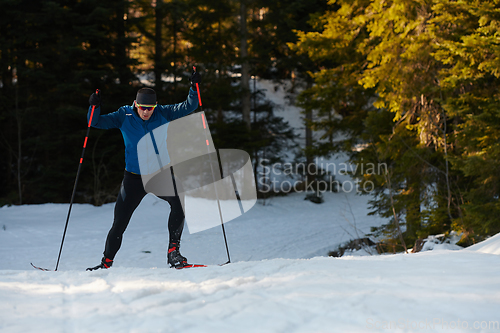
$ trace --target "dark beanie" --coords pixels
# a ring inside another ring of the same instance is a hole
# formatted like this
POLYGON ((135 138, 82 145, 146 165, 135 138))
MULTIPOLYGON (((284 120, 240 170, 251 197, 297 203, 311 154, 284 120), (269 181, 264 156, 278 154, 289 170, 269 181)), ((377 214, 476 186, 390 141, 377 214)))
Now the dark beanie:
POLYGON ((136 100, 137 104, 144 105, 155 105, 156 103, 156 94, 154 90, 150 88, 141 88, 137 93, 136 100))

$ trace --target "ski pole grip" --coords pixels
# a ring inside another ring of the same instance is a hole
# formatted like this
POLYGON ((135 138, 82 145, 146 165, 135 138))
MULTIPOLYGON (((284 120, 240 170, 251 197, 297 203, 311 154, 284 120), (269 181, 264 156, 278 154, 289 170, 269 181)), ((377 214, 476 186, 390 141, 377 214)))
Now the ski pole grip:
MULTIPOLYGON (((200 92, 198 83, 196 83, 197 94, 198 94, 199 105, 202 106, 202 104, 200 92)), ((196 72, 196 68, 197 67, 193 66, 193 71, 196 72)))
MULTIPOLYGON (((89 119, 88 128, 92 127, 91 126, 93 116, 95 108, 95 105, 92 105, 92 109, 91 114, 89 119)), ((97 88, 95 94, 98 95, 100 94, 100 90, 98 89, 97 88)), ((86 140, 88 139, 86 139, 84 145, 85 148, 86 140)), ((87 135, 88 137, 88 134, 87 135)))

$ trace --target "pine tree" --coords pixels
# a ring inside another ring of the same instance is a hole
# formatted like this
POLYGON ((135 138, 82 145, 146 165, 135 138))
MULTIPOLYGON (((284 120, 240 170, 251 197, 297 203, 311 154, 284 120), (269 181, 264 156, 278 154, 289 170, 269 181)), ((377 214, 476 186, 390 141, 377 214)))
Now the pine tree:
POLYGON ((436 41, 435 59, 444 65, 440 78, 440 84, 446 95, 443 106, 453 123, 453 133, 451 140, 456 152, 452 160, 454 168, 462 172, 462 184, 459 183, 462 218, 455 221, 456 228, 471 236, 468 240, 469 244, 486 236, 500 232, 500 224, 497 217, 500 212, 499 194, 500 188, 498 172, 500 166, 498 142, 500 138, 499 106, 499 44, 497 37, 500 20, 496 1, 467 1, 459 2, 440 0, 434 5, 435 17, 431 22, 436 41))
MULTIPOLYGON (((299 33, 300 39, 296 47, 324 65, 324 69, 313 74, 316 85, 302 94, 303 102, 318 110, 319 120, 312 123, 334 133, 346 133, 350 119, 357 129, 349 132, 350 137, 345 146, 351 153, 351 161, 355 163, 373 163, 385 161, 391 179, 390 198, 386 195, 388 177, 380 177, 374 181, 376 188, 372 205, 376 213, 404 222, 405 239, 411 242, 432 232, 446 232, 453 228, 463 232, 467 236, 474 232, 483 235, 499 229, 491 218, 496 212, 497 200, 495 170, 495 149, 492 144, 496 141, 495 117, 496 93, 496 41, 493 35, 496 25, 495 4, 486 1, 478 8, 474 2, 394 0, 390 1, 335 1, 336 8, 316 20, 316 24, 324 27, 321 33, 299 33), (385 133, 366 137, 366 133, 376 133, 377 128, 369 129, 376 118, 384 119, 385 114, 394 115, 385 133), (350 99, 366 103, 365 107, 351 102, 347 104, 360 112, 340 113, 339 101, 350 99), (360 141, 366 146, 360 152, 350 150, 360 141), (366 107, 370 98, 374 99, 375 110, 366 107), (354 98, 357 92, 366 99, 354 98), (482 157, 478 159, 478 150, 482 157)), ((335 151, 335 145, 326 143, 320 146, 324 153, 335 151)), ((366 182, 370 177, 359 174, 358 178, 366 182)))
MULTIPOLYGON (((127 11, 127 1, 115 0, 100 4, 90 0, 71 3, 53 0, 40 2, 26 1, 3 1, 2 37, 4 41, 1 57, 2 78, 1 97, 5 102, 2 106, 1 114, 5 119, 2 142, 7 159, 2 159, 2 168, 6 170, 7 182, 4 199, 8 203, 24 203, 57 202, 69 200, 86 128, 86 115, 88 107, 88 97, 97 87, 103 91, 105 111, 109 111, 123 103, 123 96, 131 93, 133 77, 131 69, 135 61, 127 56, 132 40, 128 35, 124 15, 127 11)), ((91 163, 92 157, 105 159, 108 164, 116 163, 123 168, 123 155, 118 161, 116 155, 103 153, 110 148, 117 154, 122 144, 118 139, 103 140, 105 144, 96 147, 94 156, 87 156, 89 162, 84 165, 82 178, 92 179, 98 177, 91 163)), ((82 186, 77 200, 86 200, 93 191, 92 181, 87 181, 88 187, 82 186)), ((101 181, 119 183, 114 174, 107 176, 100 174, 101 181)))

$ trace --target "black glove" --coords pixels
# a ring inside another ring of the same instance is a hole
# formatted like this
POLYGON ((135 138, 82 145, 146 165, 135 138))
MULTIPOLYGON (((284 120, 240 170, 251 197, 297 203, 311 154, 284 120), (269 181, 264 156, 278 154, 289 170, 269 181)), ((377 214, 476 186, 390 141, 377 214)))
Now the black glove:
POLYGON ((198 72, 194 71, 193 72, 193 73, 189 79, 191 83, 192 88, 196 91, 197 89, 196 85, 197 83, 200 84, 201 82, 201 76, 198 72))
POLYGON ((96 107, 100 106, 101 102, 100 92, 96 93, 98 94, 94 93, 92 94, 89 99, 89 104, 91 105, 95 105, 96 107))

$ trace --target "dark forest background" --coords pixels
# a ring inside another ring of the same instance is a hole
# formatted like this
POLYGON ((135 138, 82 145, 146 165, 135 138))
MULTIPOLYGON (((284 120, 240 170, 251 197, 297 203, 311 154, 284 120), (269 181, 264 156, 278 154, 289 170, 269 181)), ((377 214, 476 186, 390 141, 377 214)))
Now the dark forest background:
MULTIPOLYGON (((89 95, 97 88, 102 90, 103 113, 111 112, 123 105, 132 103, 136 92, 145 82, 156 90, 160 104, 178 103, 187 97, 192 65, 202 73, 201 95, 217 148, 240 148, 250 153, 255 165, 264 158, 271 163, 279 161, 294 145, 295 132, 273 112, 274 106, 250 86, 251 78, 273 80, 276 85, 286 85, 290 102, 302 108, 305 132, 305 144, 296 156, 296 163, 314 163, 315 158, 345 152, 355 165, 386 164, 387 173, 365 173, 358 167, 352 175, 362 184, 375 184, 370 192, 372 213, 387 217, 388 224, 372 231, 399 249, 431 234, 462 232, 462 245, 468 245, 500 231, 500 108, 498 91, 500 72, 500 7, 498 1, 406 0, 295 0, 273 1, 249 0, 178 0, 134 1, 58 0, 52 1, 0 0, 0 205, 69 202, 85 134, 89 95)), ((91 130, 77 193, 76 201, 98 205, 115 200, 124 167, 122 138, 118 130, 91 130)), ((314 182, 316 173, 304 176, 314 182)))

